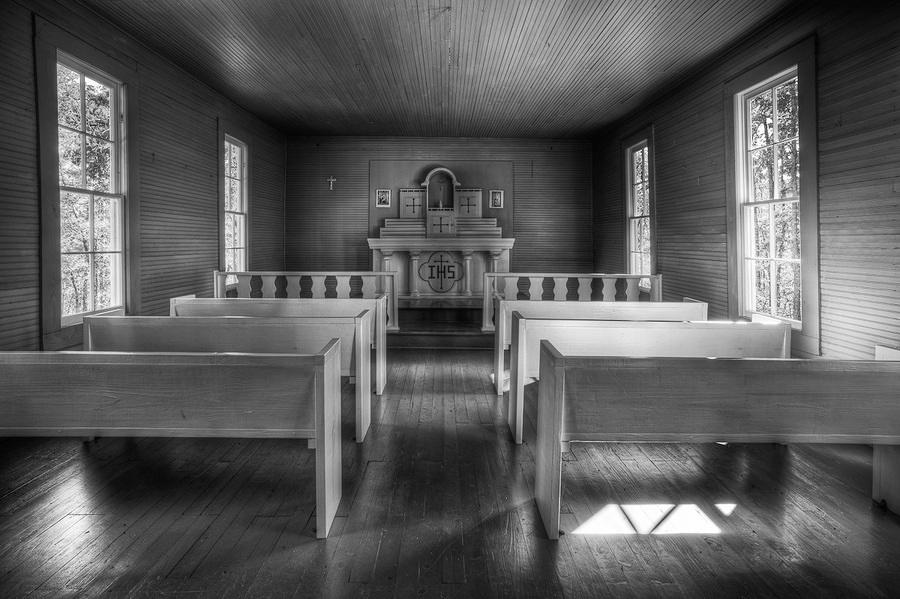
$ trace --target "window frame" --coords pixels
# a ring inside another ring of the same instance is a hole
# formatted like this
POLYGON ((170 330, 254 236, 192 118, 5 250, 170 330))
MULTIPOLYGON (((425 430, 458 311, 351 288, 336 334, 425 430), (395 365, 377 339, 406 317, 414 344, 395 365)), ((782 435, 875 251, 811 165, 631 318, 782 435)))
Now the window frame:
POLYGON ((39 167, 41 219, 41 349, 54 350, 76 347, 83 342, 82 317, 62 318, 60 191, 58 151, 57 63, 60 55, 86 66, 93 72, 105 75, 120 84, 119 111, 124 117, 120 124, 120 191, 123 197, 120 217, 122 221, 122 267, 123 271, 122 306, 112 313, 140 313, 140 254, 138 172, 137 161, 130 159, 137 155, 136 147, 138 80, 135 68, 127 57, 110 54, 74 36, 39 17, 35 17, 34 55, 39 149, 38 157, 39 167))
MULTIPOLYGON (((650 274, 655 274, 657 267, 656 249, 655 186, 655 164, 653 134, 653 126, 648 126, 624 138, 621 144, 624 161, 623 178, 625 205, 625 271, 630 274, 636 274, 633 264, 633 258, 635 254, 633 247, 632 224, 634 220, 633 182, 633 150, 639 146, 646 146, 647 152, 647 173, 646 188, 648 195, 647 209, 648 213, 650 242, 649 261, 650 274)), ((649 279, 642 279, 640 285, 641 291, 649 291, 649 279)))
POLYGON ((792 353, 801 356, 817 356, 821 354, 820 343, 818 217, 818 178, 817 173, 815 51, 814 38, 808 38, 770 58, 727 82, 724 88, 726 115, 726 137, 728 281, 729 316, 733 319, 773 319, 792 323, 792 353), (743 214, 747 193, 746 142, 747 122, 743 117, 745 100, 783 78, 787 79, 797 76, 799 127, 799 181, 801 300, 801 321, 756 314, 747 309, 746 291, 749 286, 745 255, 748 239, 743 214), (793 70, 789 78, 785 74, 793 70))
POLYGON ((249 269, 250 257, 250 214, 249 207, 250 203, 249 170, 249 144, 228 133, 224 133, 221 146, 222 155, 221 166, 222 170, 221 183, 221 224, 220 231, 222 240, 220 244, 221 252, 221 269, 227 271, 229 249, 243 248, 243 266, 234 271, 245 271, 249 269), (240 180, 242 210, 228 210, 228 179, 235 180, 229 177, 225 167, 225 161, 227 157, 227 143, 236 146, 241 150, 240 180), (233 246, 229 247, 226 241, 226 231, 227 219, 232 215, 243 215, 243 228, 242 232, 243 246, 233 246))
MULTIPOLYGON (((117 212, 117 232, 120 238, 117 251, 100 252, 93 247, 84 252, 69 252, 60 247, 61 263, 63 255, 85 255, 90 257, 90 279, 94 278, 94 257, 100 253, 119 254, 119 273, 115 293, 120 299, 115 305, 68 315, 61 313, 60 320, 62 328, 82 323, 84 317, 97 314, 124 314, 125 304, 125 286, 126 272, 124 256, 125 210, 124 178, 125 160, 123 143, 125 119, 123 84, 108 74, 65 52, 57 50, 57 69, 60 65, 78 73, 81 80, 89 77, 111 90, 110 105, 111 122, 109 142, 115 150, 111 152, 110 177, 110 190, 102 191, 91 189, 83 180, 80 186, 67 185, 61 182, 57 183, 61 206, 63 193, 71 193, 89 196, 89 228, 92 239, 95 228, 94 201, 95 196, 118 199, 119 205, 117 212)), ((69 129, 83 136, 89 135, 84 126, 84 122, 79 130, 64 126, 57 117, 57 130, 69 129)), ((82 97, 82 122, 85 118, 84 96, 82 97)))

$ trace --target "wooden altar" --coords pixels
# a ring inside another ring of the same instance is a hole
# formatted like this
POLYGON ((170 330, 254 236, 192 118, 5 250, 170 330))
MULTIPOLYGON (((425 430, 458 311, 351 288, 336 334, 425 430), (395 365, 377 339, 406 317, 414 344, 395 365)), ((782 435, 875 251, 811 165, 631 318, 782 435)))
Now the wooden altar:
POLYGON ((372 252, 372 267, 380 271, 395 271, 400 308, 481 308, 483 289, 483 273, 488 272, 509 272, 509 253, 515 242, 515 238, 488 237, 457 237, 435 238, 398 237, 394 238, 368 238, 368 244, 372 252))

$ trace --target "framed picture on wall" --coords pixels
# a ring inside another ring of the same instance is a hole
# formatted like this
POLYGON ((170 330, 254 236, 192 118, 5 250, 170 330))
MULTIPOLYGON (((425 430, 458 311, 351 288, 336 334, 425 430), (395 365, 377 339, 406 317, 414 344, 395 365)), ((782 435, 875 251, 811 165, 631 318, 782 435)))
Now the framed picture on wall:
POLYGON ((489 208, 494 209, 498 209, 503 208, 503 202, 504 190, 490 190, 489 203, 489 208))
POLYGON ((375 204, 377 208, 387 208, 391 206, 391 189, 376 189, 376 202, 375 204))

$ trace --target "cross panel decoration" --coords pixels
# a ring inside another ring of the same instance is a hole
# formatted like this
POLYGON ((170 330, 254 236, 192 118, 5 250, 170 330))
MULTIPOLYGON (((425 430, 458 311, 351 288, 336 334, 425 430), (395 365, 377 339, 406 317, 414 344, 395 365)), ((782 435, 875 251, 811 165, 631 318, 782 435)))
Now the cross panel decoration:
POLYGON ((418 219, 420 220, 425 218, 425 190, 420 188, 401 188, 399 191, 400 218, 413 219, 418 219))
POLYGON ((441 209, 429 209, 427 213, 426 228, 426 237, 455 237, 457 233, 456 222, 456 214, 453 208, 445 208, 441 209))
POLYGON ((454 204, 457 216, 463 217, 482 218, 482 189, 458 189, 454 191, 454 204))

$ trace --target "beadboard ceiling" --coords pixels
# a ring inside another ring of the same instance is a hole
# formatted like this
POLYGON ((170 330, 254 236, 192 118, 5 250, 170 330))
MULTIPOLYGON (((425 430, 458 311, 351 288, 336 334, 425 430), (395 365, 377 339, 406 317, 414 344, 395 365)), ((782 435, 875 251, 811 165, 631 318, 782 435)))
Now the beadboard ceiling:
POLYGON ((129 0, 76 0, 287 134, 420 136, 431 137, 582 138, 588 136, 689 76, 734 42, 751 33, 793 0, 129 0))

